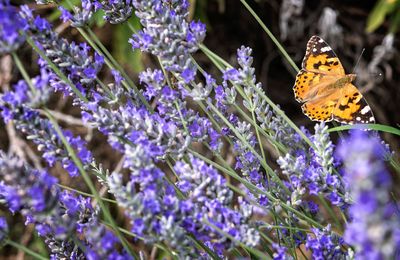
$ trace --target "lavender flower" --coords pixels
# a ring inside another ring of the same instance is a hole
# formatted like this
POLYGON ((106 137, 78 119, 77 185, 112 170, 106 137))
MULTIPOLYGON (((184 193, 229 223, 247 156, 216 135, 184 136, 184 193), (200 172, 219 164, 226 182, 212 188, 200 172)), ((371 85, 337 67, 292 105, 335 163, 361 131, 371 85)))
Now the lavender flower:
POLYGON ((269 106, 265 100, 259 93, 264 91, 261 83, 257 82, 254 73, 255 69, 252 67, 253 59, 251 55, 252 53, 252 48, 242 46, 237 51, 237 60, 240 67, 239 69, 232 69, 224 73, 225 80, 229 80, 236 84, 242 86, 247 98, 243 101, 243 105, 250 111, 254 111, 256 118, 259 122, 261 127, 270 135, 273 140, 275 140, 283 145, 287 148, 289 153, 295 153, 301 150, 305 150, 307 146, 305 142, 286 121, 269 106), (232 74, 229 76, 225 73, 232 74))
POLYGON ((315 135, 311 137, 316 149, 310 149, 311 156, 305 152, 307 151, 299 151, 293 155, 288 153, 283 157, 278 158, 278 163, 282 170, 283 174, 287 175, 291 184, 291 188, 294 191, 291 196, 291 201, 296 205, 300 205, 302 196, 308 191, 308 193, 314 195, 323 194, 326 198, 330 200, 333 205, 343 206, 346 204, 347 196, 345 192, 344 184, 341 180, 341 176, 336 174, 333 170, 334 163, 333 158, 333 150, 334 146, 330 140, 327 130, 327 126, 326 127, 323 123, 315 125, 315 135))
MULTIPOLYGON (((261 127, 275 142, 280 143, 288 149, 287 156, 291 157, 295 154, 305 150, 307 146, 300 136, 287 124, 283 118, 272 111, 260 93, 263 91, 261 84, 256 82, 254 71, 252 64, 251 49, 243 46, 237 52, 239 68, 228 69, 224 73, 222 86, 215 87, 217 105, 218 109, 223 112, 225 116, 236 129, 247 141, 251 147, 255 147, 256 153, 248 148, 250 147, 226 128, 223 129, 224 134, 228 135, 234 142, 234 148, 238 155, 237 158, 236 169, 239 169, 246 178, 255 185, 262 189, 274 190, 274 194, 278 194, 283 201, 289 200, 289 194, 274 180, 267 183, 260 168, 261 164, 257 151, 259 146, 250 124, 240 121, 238 117, 228 112, 228 106, 236 103, 236 92, 234 87, 229 87, 229 82, 243 87, 245 97, 243 101, 243 106, 256 116, 256 119, 261 123, 261 127)), ((301 203, 301 200, 297 201, 305 191, 303 188, 295 192, 292 190, 292 196, 297 199, 291 201, 296 205, 301 203)), ((260 196, 257 200, 265 206, 267 201, 264 196, 260 196)))
POLYGON ((260 238, 257 230, 248 223, 251 215, 251 208, 245 201, 241 200, 239 211, 230 209, 233 197, 232 193, 225 184, 225 180, 212 168, 199 160, 192 158, 191 165, 178 161, 174 168, 180 180, 176 185, 184 193, 185 199, 179 199, 172 185, 165 180, 165 175, 160 169, 156 167, 152 159, 152 149, 145 140, 137 140, 135 150, 131 146, 127 147, 125 167, 129 167, 131 174, 131 180, 124 185, 122 181, 122 176, 118 173, 114 173, 108 177, 109 188, 120 204, 125 207, 126 213, 130 218, 133 226, 131 231, 148 243, 162 242, 176 250, 180 257, 199 256, 200 252, 193 246, 193 242, 188 235, 191 234, 221 255, 225 251, 235 246, 235 242, 228 239, 217 230, 211 227, 209 223, 217 227, 248 246, 254 246, 258 244, 260 238))
POLYGON ((353 246, 355 250, 355 257, 362 259, 366 258, 373 259, 393 259, 399 254, 398 249, 400 245, 400 218, 397 209, 396 203, 392 201, 390 194, 393 184, 389 173, 386 169, 383 160, 388 154, 387 148, 383 145, 378 137, 369 134, 363 131, 353 131, 349 137, 341 142, 337 150, 337 156, 343 160, 344 168, 344 174, 347 186, 355 203, 348 209, 351 219, 346 227, 344 238, 346 242, 353 246))
POLYGON ((139 77, 141 82, 145 85, 146 88, 143 95, 150 101, 153 97, 156 101, 156 107, 159 115, 175 125, 177 130, 187 128, 187 131, 181 131, 180 135, 185 136, 188 145, 189 142, 198 142, 209 141, 211 148, 216 151, 221 147, 220 135, 213 127, 210 121, 206 118, 199 116, 196 112, 191 109, 188 109, 184 100, 186 95, 190 95, 183 89, 174 90, 171 86, 168 86, 162 72, 158 70, 153 71, 149 69, 146 71, 141 73, 139 77))
MULTIPOLYGON (((233 84, 246 85, 249 83, 254 83, 254 68, 251 68, 252 58, 248 53, 249 49, 241 48, 238 52, 238 61, 241 66, 243 66, 243 69, 229 69, 224 72, 222 87, 216 86, 216 95, 217 107, 242 136, 247 140, 248 144, 245 143, 227 128, 223 129, 224 134, 229 135, 234 141, 234 148, 238 155, 235 168, 240 170, 243 176, 249 179, 253 183, 257 185, 261 185, 263 179, 263 175, 260 168, 261 164, 254 152, 249 149, 249 145, 252 147, 258 147, 257 141, 250 124, 246 122, 241 121, 240 118, 235 115, 228 112, 228 105, 231 105, 236 102, 236 92, 234 88, 229 88, 229 81, 233 82, 233 84)), ((249 103, 244 103, 245 107, 249 107, 249 103)))
POLYGON ((4 243, 2 242, 7 238, 9 231, 9 229, 6 218, 4 217, 0 217, 0 245, 4 243))
POLYGON ((143 51, 149 52, 161 58, 162 64, 167 70, 182 73, 186 81, 193 78, 196 69, 190 58, 190 53, 195 52, 198 48, 198 44, 205 38, 205 27, 203 23, 193 21, 190 23, 186 20, 188 13, 188 2, 185 0, 172 1, 162 0, 152 0, 148 1, 142 0, 134 0, 133 4, 136 10, 136 14, 144 28, 139 32, 133 36, 130 42, 134 48, 139 48, 143 51))
POLYGON ((124 185, 121 173, 115 172, 106 178, 109 186, 109 190, 115 197, 119 205, 125 208, 125 212, 132 224, 132 232, 146 243, 151 244, 158 242, 162 242, 166 244, 178 253, 180 257, 195 257, 199 255, 198 249, 193 244, 186 231, 179 224, 181 220, 179 214, 179 199, 177 198, 173 188, 164 178, 164 174, 160 169, 155 166, 151 156, 151 144, 143 140, 137 142, 136 148, 129 146, 126 147, 126 156, 125 167, 130 168, 130 180, 124 185))
POLYGON ((23 44, 25 40, 25 36, 22 34, 20 34, 20 31, 24 30, 26 26, 25 20, 18 14, 17 9, 9 4, 9 1, 1 1, 0 4, 0 54, 9 53, 16 50, 23 44))
POLYGON ((169 155, 178 157, 183 156, 183 153, 190 143, 190 138, 187 136, 183 136, 181 132, 173 123, 166 120, 161 117, 156 113, 152 114, 148 112, 145 108, 137 108, 134 104, 130 103, 119 106, 118 109, 108 109, 97 106, 94 103, 87 106, 94 110, 84 113, 84 119, 94 124, 104 135, 108 136, 109 143, 117 150, 122 151, 126 150, 125 144, 134 143, 144 139, 151 144, 153 158, 162 159, 169 155))
MULTIPOLYGON (((187 196, 187 202, 193 203, 193 208, 184 213, 190 215, 186 216, 187 221, 192 216, 198 216, 222 230, 247 246, 255 247, 259 242, 260 236, 255 227, 251 225, 249 221, 252 214, 252 207, 243 198, 239 198, 240 205, 237 211, 230 208, 230 206, 233 201, 233 193, 226 185, 226 181, 217 171, 200 160, 192 158, 191 165, 185 163, 179 162, 175 165, 175 170, 181 180, 176 184, 187 196)), ((211 238, 214 237, 214 248, 222 247, 219 243, 223 243, 224 248, 230 248, 236 243, 232 241, 233 245, 211 227, 208 227, 204 230, 194 230, 193 233, 197 237, 203 237, 207 235, 211 238), (220 241, 215 238, 220 236, 220 241), (209 233, 214 231, 215 234, 209 233)))
POLYGON ((315 228, 311 229, 314 234, 308 234, 307 237, 306 248, 312 252, 312 259, 348 259, 348 254, 344 251, 341 248, 344 242, 342 238, 335 234, 330 230, 330 226, 328 226, 322 230, 315 228))
POLYGON ((273 255, 273 259, 276 260, 290 260, 294 258, 288 255, 287 254, 287 248, 286 248, 283 246, 279 246, 279 245, 274 243, 272 246, 273 247, 275 251, 273 255))
MULTIPOLYGON (((4 121, 7 122, 11 120, 14 122, 16 128, 23 133, 38 146, 38 150, 43 152, 43 157, 51 168, 57 161, 61 162, 63 168, 67 170, 71 176, 75 177, 80 173, 68 152, 64 148, 64 146, 61 140, 50 121, 41 117, 38 110, 32 109, 46 102, 49 95, 49 85, 50 78, 48 73, 45 69, 41 69, 41 75, 32 80, 32 84, 35 84, 35 91, 29 90, 26 81, 19 81, 14 87, 15 91, 8 91, 0 96, 0 110, 4 121)), ((89 165, 92 160, 92 156, 86 147, 86 143, 79 137, 74 137, 70 131, 62 131, 70 145, 74 148, 84 165, 89 165)))
POLYGON ((124 252, 120 253, 115 249, 119 246, 118 241, 113 234, 98 222, 97 210, 93 209, 89 200, 82 197, 76 197, 67 192, 63 192, 58 188, 56 179, 47 172, 34 170, 29 165, 25 164, 17 157, 9 157, 0 151, 0 174, 1 178, 0 187, 0 199, 5 202, 12 213, 19 212, 26 218, 26 224, 34 223, 39 235, 45 238, 54 258, 60 258, 64 257, 80 259, 86 256, 91 259, 101 259, 105 257, 128 257, 124 252), (82 236, 85 240, 80 240, 82 236))
POLYGON ((63 7, 59 5, 59 9, 61 12, 61 18, 64 22, 71 21, 71 25, 74 27, 83 27, 88 24, 88 22, 92 16, 95 10, 96 6, 91 0, 83 0, 81 1, 82 5, 82 8, 77 8, 79 7, 75 6, 72 7, 74 14, 73 14, 63 7))
MULTIPOLYGON (((101 68, 104 62, 104 58, 96 53, 94 58, 89 55, 90 49, 85 43, 79 44, 69 42, 63 38, 59 38, 57 34, 51 29, 51 25, 44 19, 38 16, 34 17, 27 6, 22 6, 20 14, 27 21, 29 30, 35 43, 43 50, 45 54, 52 62, 56 64, 63 74, 68 76, 68 78, 71 82, 85 97, 90 99, 94 95, 93 90, 97 89, 94 82, 97 74, 101 68)), ((54 74, 50 79, 51 86, 57 90, 62 91, 66 96, 73 95, 73 91, 70 86, 54 74)), ((75 103, 81 104, 83 101, 75 98, 75 103)), ((41 65, 45 65, 45 61, 41 61, 41 65)))
POLYGON ((201 142, 207 140, 209 141, 211 149, 218 150, 221 146, 219 139, 219 134, 213 128, 210 121, 198 115, 192 110, 186 108, 185 98, 190 95, 195 99, 205 99, 211 91, 211 87, 204 88, 198 83, 197 90, 190 93, 184 88, 184 85, 191 83, 195 80, 196 72, 196 68, 189 55, 198 49, 198 44, 204 39, 205 33, 205 26, 199 22, 194 22, 188 23, 186 20, 188 12, 188 5, 187 1, 177 1, 153 0, 151 1, 133 1, 133 4, 136 9, 136 14, 139 18, 143 26, 143 30, 134 35, 130 41, 134 48, 139 48, 143 51, 149 52, 159 57, 163 66, 169 71, 176 73, 183 79, 177 83, 177 91, 171 86, 166 85, 166 82, 160 71, 154 71, 148 70, 140 75, 141 82, 145 84, 146 88, 144 94, 149 101, 152 97, 157 97, 157 112, 166 120, 173 122, 177 129, 186 129, 180 133, 189 142, 201 142))
POLYGON ((110 0, 104 1, 103 0, 98 2, 99 8, 100 8, 105 12, 104 19, 112 24, 117 24, 122 23, 131 17, 133 10, 132 0, 114 0, 108 1, 110 0))

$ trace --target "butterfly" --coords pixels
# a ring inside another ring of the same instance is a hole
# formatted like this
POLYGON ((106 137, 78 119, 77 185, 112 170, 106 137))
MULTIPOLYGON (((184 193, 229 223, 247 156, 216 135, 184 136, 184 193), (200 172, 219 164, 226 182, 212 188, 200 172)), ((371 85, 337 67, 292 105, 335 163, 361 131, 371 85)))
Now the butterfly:
POLYGON ((318 36, 312 36, 308 42, 305 56, 302 62, 302 69, 297 73, 295 84, 293 88, 296 100, 303 103, 302 108, 303 113, 309 117, 312 121, 330 121, 334 120, 344 124, 365 123, 374 123, 375 121, 373 114, 370 107, 358 89, 352 83, 356 76, 355 74, 346 74, 342 65, 337 56, 329 45, 323 39, 318 36))

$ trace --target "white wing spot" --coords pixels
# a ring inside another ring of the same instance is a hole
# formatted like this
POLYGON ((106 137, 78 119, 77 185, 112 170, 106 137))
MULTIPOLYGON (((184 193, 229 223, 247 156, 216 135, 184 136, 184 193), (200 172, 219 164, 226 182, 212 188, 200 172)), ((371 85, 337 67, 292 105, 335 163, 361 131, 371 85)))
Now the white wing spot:
POLYGON ((371 122, 375 122, 375 121, 374 117, 370 117, 369 120, 371 122))
POLYGON ((318 50, 315 48, 313 48, 313 52, 316 52, 318 50))
POLYGON ((328 46, 326 46, 322 48, 321 49, 322 52, 327 52, 331 50, 332 49, 328 46))
POLYGON ((318 42, 320 43, 322 43, 325 42, 321 39, 320 38, 318 42))
POLYGON ((364 115, 370 111, 370 107, 368 106, 366 106, 360 111, 362 115, 364 115))
POLYGON ((361 121, 361 117, 356 117, 356 121, 361 121))

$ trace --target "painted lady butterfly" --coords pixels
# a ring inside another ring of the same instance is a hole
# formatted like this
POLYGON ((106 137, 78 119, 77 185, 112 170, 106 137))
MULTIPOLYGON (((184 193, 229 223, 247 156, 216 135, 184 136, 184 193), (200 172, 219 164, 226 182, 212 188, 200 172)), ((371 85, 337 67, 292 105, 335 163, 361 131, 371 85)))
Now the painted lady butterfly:
POLYGON ((295 84, 293 88, 296 100, 303 103, 302 108, 304 114, 314 121, 330 121, 334 120, 339 122, 348 124, 359 123, 374 123, 375 119, 369 105, 355 86, 351 83, 355 78, 356 74, 346 74, 343 67, 335 53, 331 48, 324 40, 317 36, 312 36, 308 42, 305 56, 302 63, 302 68, 297 75, 295 84))

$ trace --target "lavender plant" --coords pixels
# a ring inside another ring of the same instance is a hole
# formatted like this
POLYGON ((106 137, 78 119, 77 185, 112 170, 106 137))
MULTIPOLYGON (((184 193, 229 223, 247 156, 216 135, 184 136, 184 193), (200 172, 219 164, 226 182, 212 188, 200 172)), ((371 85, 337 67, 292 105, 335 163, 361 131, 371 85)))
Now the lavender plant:
MULTIPOLYGON (((374 133, 357 132, 343 138, 336 147, 327 124, 315 124, 313 133, 295 125, 268 97, 261 83, 256 79, 251 48, 243 46, 237 50, 236 64, 232 67, 203 45, 206 29, 203 23, 189 19, 189 2, 184 0, 157 0, 89 1, 83 0, 80 7, 51 2, 61 11, 60 20, 73 26, 88 42, 76 43, 60 36, 48 21, 26 6, 15 7, 5 0, 0 5, 0 53, 10 53, 23 78, 3 90, 0 96, 0 109, 3 122, 16 131, 16 135, 35 147, 42 158, 33 167, 30 160, 0 151, 0 203, 13 214, 21 214, 26 224, 32 224, 48 249, 42 256, 57 259, 102 259, 159 258, 189 259, 250 258, 296 259, 301 258, 326 259, 363 259, 370 256, 376 259, 395 258, 399 244, 397 204, 388 196, 393 184, 383 161, 393 156, 374 133), (138 31, 132 29, 131 46, 157 58, 159 68, 146 68, 137 78, 139 89, 91 31, 89 24, 96 12, 102 12, 105 21, 114 24, 124 23, 135 13, 143 27, 138 31), (116 169, 105 169, 90 147, 90 143, 78 134, 61 127, 48 108, 55 96, 60 93, 61 98, 72 100, 71 105, 80 113, 83 125, 96 129, 95 134, 107 140, 108 146, 122 160, 116 169), (31 77, 21 62, 19 48, 24 44, 31 46, 38 55, 39 76, 31 77), (220 73, 209 73, 200 66, 192 56, 201 49, 219 69, 220 73), (54 171, 83 181, 87 187, 65 187, 53 175, 54 171), (111 197, 107 201, 116 205, 118 210, 105 203, 105 196, 111 197), (92 183, 97 179, 101 192, 92 183), (60 173, 56 164, 61 165, 64 171, 60 173)), ((303 1, 284 1, 290 8, 282 21, 284 39, 294 29, 288 26, 289 12, 298 15, 303 7, 303 1)), ((10 240, 10 229, 4 219, 0 217, 0 241, 36 256, 29 250, 10 240)), ((47 0, 37 4, 49 4, 47 0)))
POLYGON ((341 143, 337 150, 337 155, 343 160, 346 182, 349 187, 350 193, 354 201, 349 210, 350 219, 347 225, 344 236, 344 240, 348 243, 354 246, 356 258, 388 259, 398 257, 399 252, 400 234, 399 224, 400 218, 398 211, 398 206, 390 197, 390 192, 393 188, 393 183, 391 177, 384 164, 384 159, 391 155, 387 148, 378 137, 369 135, 361 131, 354 131, 349 138, 341 143))
POLYGON ((124 253, 119 253, 117 247, 118 241, 112 233, 104 226, 99 223, 98 215, 98 211, 92 207, 88 198, 84 198, 61 190, 57 185, 57 179, 52 176, 46 171, 37 171, 16 157, 9 157, 2 152, 0 155, 0 166, 2 177, 2 181, 0 187, 0 199, 6 203, 12 213, 20 212, 26 219, 26 224, 35 224, 38 234, 43 237, 48 245, 51 252, 51 256, 57 259, 63 257, 80 259, 85 257, 93 259, 99 259, 103 257, 116 257, 129 256, 124 253))

